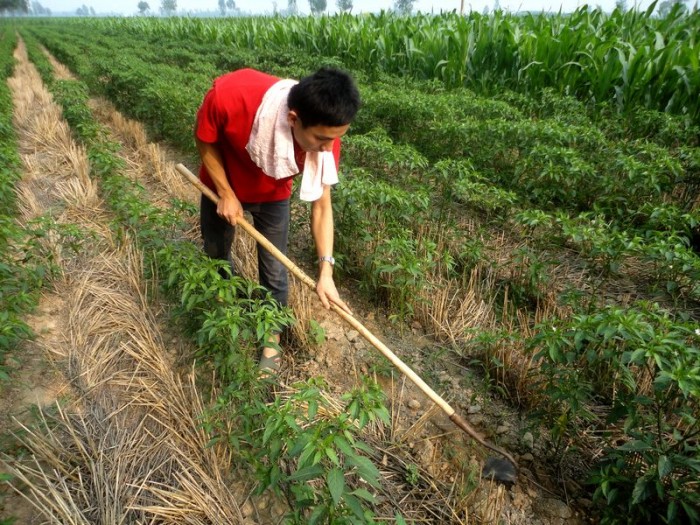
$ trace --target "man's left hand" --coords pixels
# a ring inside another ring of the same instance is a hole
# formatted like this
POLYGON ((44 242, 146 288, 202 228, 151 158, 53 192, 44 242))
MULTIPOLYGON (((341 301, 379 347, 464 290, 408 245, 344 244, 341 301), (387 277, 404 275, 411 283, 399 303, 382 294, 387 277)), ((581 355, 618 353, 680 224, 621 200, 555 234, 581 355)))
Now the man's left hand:
POLYGON ((332 277, 324 275, 319 278, 316 287, 316 291, 323 305, 326 309, 330 309, 332 303, 336 305, 347 313, 353 315, 351 311, 344 301, 341 300, 332 277))

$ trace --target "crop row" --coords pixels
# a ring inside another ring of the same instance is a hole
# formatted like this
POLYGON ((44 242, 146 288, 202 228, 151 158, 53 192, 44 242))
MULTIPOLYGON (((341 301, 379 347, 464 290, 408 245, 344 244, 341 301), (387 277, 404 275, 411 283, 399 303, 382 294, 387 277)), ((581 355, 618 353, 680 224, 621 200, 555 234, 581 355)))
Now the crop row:
POLYGON ((42 240, 52 230, 60 235, 59 228, 44 217, 39 217, 29 222, 22 222, 18 216, 17 185, 22 173, 17 140, 13 126, 13 106, 11 92, 6 81, 12 74, 14 66, 13 52, 17 39, 13 32, 0 28, 0 255, 0 382, 9 379, 8 371, 10 360, 18 360, 22 357, 15 352, 20 342, 32 336, 31 330, 24 320, 25 315, 36 306, 40 289, 56 270, 51 251, 42 240))

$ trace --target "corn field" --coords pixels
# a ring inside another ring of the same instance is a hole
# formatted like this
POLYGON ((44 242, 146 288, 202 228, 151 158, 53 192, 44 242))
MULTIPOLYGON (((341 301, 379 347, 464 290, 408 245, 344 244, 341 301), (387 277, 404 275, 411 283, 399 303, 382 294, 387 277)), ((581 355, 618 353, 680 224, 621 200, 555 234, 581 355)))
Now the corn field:
POLYGON ((534 94, 547 87, 594 104, 610 104, 620 111, 629 111, 639 106, 698 118, 700 85, 700 14, 696 9, 687 14, 679 5, 664 19, 653 16, 656 2, 644 12, 616 10, 610 14, 584 6, 569 14, 544 15, 534 14, 519 15, 498 11, 490 15, 475 13, 463 17, 453 13, 404 17, 388 13, 361 16, 341 15, 329 17, 250 18, 215 21, 199 19, 116 19, 105 22, 106 26, 130 33, 160 35, 203 44, 219 44, 235 49, 297 50, 318 57, 336 57, 346 66, 365 71, 370 76, 382 73, 397 74, 417 79, 437 79, 449 87, 466 86, 483 93, 494 93, 503 88, 534 94))

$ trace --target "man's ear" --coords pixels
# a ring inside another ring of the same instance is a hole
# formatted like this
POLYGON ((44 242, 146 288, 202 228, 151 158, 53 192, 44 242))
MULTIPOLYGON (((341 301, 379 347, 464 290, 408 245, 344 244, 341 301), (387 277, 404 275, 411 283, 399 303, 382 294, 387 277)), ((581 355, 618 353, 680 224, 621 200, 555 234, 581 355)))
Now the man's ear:
POLYGON ((288 122, 291 127, 295 127, 294 126, 299 120, 298 114, 297 114, 295 110, 289 110, 288 115, 288 122))

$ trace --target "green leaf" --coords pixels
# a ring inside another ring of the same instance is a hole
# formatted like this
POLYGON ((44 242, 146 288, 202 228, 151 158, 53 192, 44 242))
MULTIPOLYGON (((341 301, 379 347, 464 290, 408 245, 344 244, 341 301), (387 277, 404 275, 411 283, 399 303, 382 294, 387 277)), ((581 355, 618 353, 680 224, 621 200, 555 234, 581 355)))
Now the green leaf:
POLYGON ((299 458, 298 463, 300 466, 315 465, 319 463, 313 459, 317 451, 313 443, 309 442, 302 453, 299 458))
POLYGON ((313 420, 316 416, 318 409, 318 402, 315 400, 310 400, 308 406, 308 417, 309 421, 313 420))
POLYGON ((359 488, 355 490, 350 493, 360 498, 365 500, 371 503, 375 503, 376 502, 376 498, 370 492, 363 488, 359 488))
POLYGON ((275 425, 270 423, 274 423, 270 419, 266 428, 263 435, 262 444, 264 445, 266 444, 268 440, 277 429, 275 425))
POLYGON ((364 511, 361 504, 360 500, 354 496, 350 494, 346 494, 344 500, 350 510, 360 519, 364 519, 364 511))
POLYGON ((279 456, 280 452, 282 448, 282 439, 276 438, 270 441, 269 452, 269 457, 271 461, 276 461, 279 456))
POLYGON ((337 434, 334 438, 334 443, 341 452, 347 456, 351 457, 355 457, 356 453, 346 438, 337 434))
POLYGON ((289 452, 289 456, 293 458, 298 456, 305 448, 309 441, 309 436, 306 434, 301 434, 289 452))
POLYGON ((696 523, 700 522, 700 515, 696 509, 692 504, 688 502, 683 500, 681 504, 684 510, 687 514, 690 519, 691 519, 691 523, 696 523))
POLYGON ((659 456, 658 465, 658 470, 659 478, 661 479, 668 475, 673 469, 673 462, 665 455, 659 456))
POLYGON ((362 441, 357 441, 356 440, 355 445, 357 449, 364 452, 368 454, 372 454, 373 453, 373 449, 368 445, 362 441))
POLYGON ((676 519, 678 511, 678 505, 676 501, 672 500, 669 504, 667 508, 667 512, 666 519, 668 523, 674 523, 676 519))
POLYGON ((648 498, 649 492, 649 481, 644 477, 642 477, 637 480, 632 495, 632 504, 638 504, 648 498))
POLYGON ((647 443, 643 441, 639 440, 633 440, 618 447, 619 450, 628 451, 643 451, 650 450, 652 447, 647 443))
POLYGON ((308 520, 308 525, 314 525, 318 523, 324 523, 323 519, 324 520, 328 514, 328 507, 325 505, 320 505, 315 507, 313 511, 308 520))
POLYGON ((326 456, 332 461, 334 465, 339 466, 340 466, 340 460, 337 454, 333 448, 328 446, 325 450, 326 456))
POLYGON ((379 481, 380 473, 373 463, 367 458, 363 456, 347 457, 346 459, 348 463, 357 467, 359 475, 369 484, 375 487, 379 487, 379 481))
POLYGON ((287 478, 291 481, 297 481, 301 482, 306 481, 317 478, 323 474, 324 468, 319 464, 315 464, 298 470, 291 475, 287 478))
POLYGON ((639 348, 633 352, 632 353, 630 359, 630 363, 639 364, 644 362, 646 357, 647 349, 644 347, 640 348, 639 348))
POLYGON ((342 470, 338 468, 334 468, 327 473, 326 478, 328 488, 335 505, 338 505, 343 495, 345 489, 344 474, 342 470))

